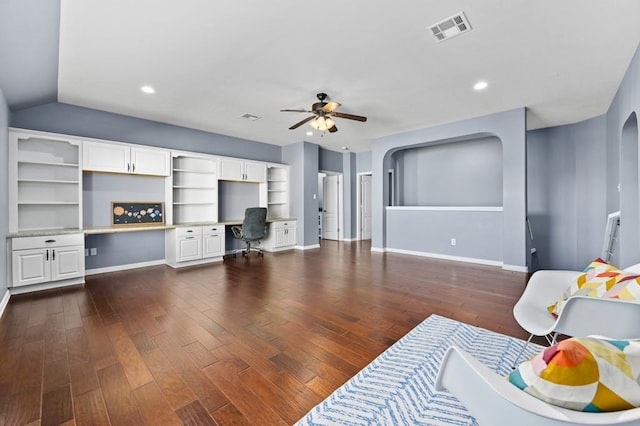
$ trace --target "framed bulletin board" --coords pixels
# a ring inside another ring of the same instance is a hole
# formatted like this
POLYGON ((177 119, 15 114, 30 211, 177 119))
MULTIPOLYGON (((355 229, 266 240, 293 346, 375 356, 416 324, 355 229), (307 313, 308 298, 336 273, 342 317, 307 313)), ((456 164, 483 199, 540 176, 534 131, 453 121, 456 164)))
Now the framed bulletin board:
POLYGON ((129 226, 133 225, 138 226, 155 226, 164 224, 164 202, 142 202, 120 201, 114 201, 111 206, 112 216, 112 226, 129 226))

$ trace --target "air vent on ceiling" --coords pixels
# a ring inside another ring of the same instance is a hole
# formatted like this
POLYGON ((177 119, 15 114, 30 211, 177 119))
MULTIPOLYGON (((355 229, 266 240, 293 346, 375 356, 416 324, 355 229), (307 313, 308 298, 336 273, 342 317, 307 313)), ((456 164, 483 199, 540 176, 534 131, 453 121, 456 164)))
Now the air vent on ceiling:
POLYGON ((239 117, 245 119, 252 121, 256 121, 262 118, 255 115, 247 113, 244 114, 239 117))
POLYGON ((435 37, 439 41, 443 41, 463 33, 471 30, 471 27, 463 11, 455 15, 429 27, 435 37))

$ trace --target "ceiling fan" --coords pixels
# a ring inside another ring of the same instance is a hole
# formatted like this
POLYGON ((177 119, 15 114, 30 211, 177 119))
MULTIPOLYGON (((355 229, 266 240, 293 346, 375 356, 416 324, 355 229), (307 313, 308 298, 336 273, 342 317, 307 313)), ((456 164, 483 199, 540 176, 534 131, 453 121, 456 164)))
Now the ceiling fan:
POLYGON ((314 114, 288 128, 293 130, 306 123, 317 130, 325 131, 327 130, 332 133, 338 130, 335 123, 331 117, 342 118, 364 122, 368 119, 363 116, 343 113, 335 111, 342 104, 332 101, 328 101, 328 95, 324 93, 317 93, 317 97, 319 101, 312 105, 311 110, 297 109, 284 109, 280 112, 304 112, 314 114))

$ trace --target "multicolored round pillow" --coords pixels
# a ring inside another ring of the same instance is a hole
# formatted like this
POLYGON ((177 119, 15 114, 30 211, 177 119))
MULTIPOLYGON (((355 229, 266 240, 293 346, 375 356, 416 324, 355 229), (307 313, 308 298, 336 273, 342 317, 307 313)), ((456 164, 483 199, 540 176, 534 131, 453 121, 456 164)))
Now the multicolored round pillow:
POLYGON ((510 382, 531 395, 551 404, 578 411, 595 412, 620 411, 640 406, 640 385, 638 381, 640 373, 640 341, 616 340, 607 340, 592 338, 570 338, 553 345, 529 360, 524 362, 513 372, 507 378, 510 382))

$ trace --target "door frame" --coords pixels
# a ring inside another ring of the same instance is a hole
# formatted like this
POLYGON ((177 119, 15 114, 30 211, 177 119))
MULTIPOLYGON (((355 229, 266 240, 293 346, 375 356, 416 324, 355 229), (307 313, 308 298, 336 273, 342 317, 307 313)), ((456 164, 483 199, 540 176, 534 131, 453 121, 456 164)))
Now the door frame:
MULTIPOLYGON (((323 203, 326 203, 326 198, 324 193, 324 179, 328 176, 338 176, 338 241, 344 241, 344 193, 343 188, 344 182, 343 177, 343 173, 323 170, 319 170, 319 174, 324 174, 322 181, 322 188, 318 189, 323 191, 322 195, 323 203)), ((323 211, 322 220, 322 232, 324 233, 325 229, 324 218, 324 213, 323 211)), ((322 239, 323 235, 320 235, 321 239, 322 239)), ((324 211, 324 205, 323 208, 324 211)))
POLYGON ((361 172, 357 173, 356 194, 356 239, 360 242, 362 239, 362 210, 361 195, 362 176, 372 176, 372 171, 367 172, 361 172))

